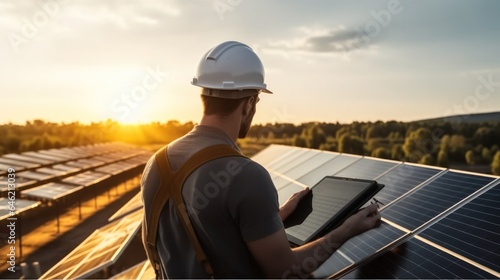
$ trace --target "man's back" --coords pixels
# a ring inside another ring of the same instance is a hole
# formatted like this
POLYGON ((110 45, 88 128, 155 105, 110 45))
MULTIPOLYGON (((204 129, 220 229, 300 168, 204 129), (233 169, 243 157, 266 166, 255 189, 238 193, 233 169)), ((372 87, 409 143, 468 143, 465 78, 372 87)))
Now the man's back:
MULTIPOLYGON (((198 238, 214 270, 215 276, 219 278, 260 278, 264 275, 246 247, 246 243, 267 236, 284 227, 278 214, 279 208, 276 191, 269 175, 260 165, 248 159, 239 157, 228 157, 214 160, 201 166, 186 180, 183 189, 183 196, 186 208, 198 238)), ((160 219, 157 241, 157 246, 163 266, 170 278, 207 278, 201 265, 197 262, 190 242, 177 216, 176 210, 172 203, 168 203, 163 210, 160 219)), ((198 126, 188 134, 169 145, 168 158, 172 168, 176 170, 197 152, 206 147, 219 144, 226 144, 238 149, 235 143, 224 133, 218 129, 206 126, 198 126)), ((145 169, 142 182, 143 198, 147 211, 159 183, 159 171, 152 157, 145 169)))

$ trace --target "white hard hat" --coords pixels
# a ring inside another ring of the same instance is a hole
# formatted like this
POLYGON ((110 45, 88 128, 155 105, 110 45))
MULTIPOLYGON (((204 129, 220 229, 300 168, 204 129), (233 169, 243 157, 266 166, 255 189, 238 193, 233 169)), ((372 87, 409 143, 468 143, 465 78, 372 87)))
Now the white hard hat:
POLYGON ((202 58, 198 66, 197 72, 191 84, 204 88, 201 95, 207 95, 216 97, 236 99, 251 95, 247 89, 256 89, 267 93, 271 93, 264 82, 264 78, 265 74, 263 64, 259 58, 250 47, 239 42, 229 41, 220 44, 207 52, 202 58), (241 92, 234 92, 235 90, 241 92))

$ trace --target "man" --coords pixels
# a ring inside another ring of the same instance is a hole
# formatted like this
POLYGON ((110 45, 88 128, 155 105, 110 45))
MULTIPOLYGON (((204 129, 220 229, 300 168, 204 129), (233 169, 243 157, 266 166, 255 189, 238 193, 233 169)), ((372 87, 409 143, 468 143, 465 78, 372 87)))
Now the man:
MULTIPOLYGON (((293 212, 298 202, 309 190, 304 190, 295 194, 280 209, 275 188, 269 174, 262 166, 247 158, 234 156, 216 159, 203 164, 188 177, 183 186, 182 193, 184 205, 202 248, 207 256, 216 278, 261 278, 266 277, 279 278, 293 276, 304 277, 317 268, 304 264, 304 260, 315 258, 315 263, 320 264, 349 238, 372 228, 380 223, 380 216, 375 205, 365 208, 345 221, 342 225, 325 236, 303 246, 291 249, 281 222, 293 212)), ((199 125, 186 135, 168 145, 167 156, 171 169, 177 170, 196 153, 204 148, 219 144, 226 144, 239 152, 236 140, 246 136, 255 113, 260 92, 271 93, 264 82, 264 70, 261 61, 251 48, 239 42, 225 42, 212 49, 202 57, 193 84, 202 88, 201 98, 204 106, 204 113, 199 125)), ((162 210, 158 225, 157 248, 164 273, 171 278, 208 278, 204 268, 196 259, 196 253, 180 221, 175 206, 170 201, 162 210)), ((142 178, 143 201, 147 212, 152 202, 160 181, 160 171, 153 157, 147 164, 142 178)))

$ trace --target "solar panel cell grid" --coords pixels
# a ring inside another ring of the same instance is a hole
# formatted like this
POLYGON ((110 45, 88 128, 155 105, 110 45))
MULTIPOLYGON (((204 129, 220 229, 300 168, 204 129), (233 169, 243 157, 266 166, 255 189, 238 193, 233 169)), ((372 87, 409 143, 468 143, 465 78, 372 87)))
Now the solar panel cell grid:
POLYGON ((40 186, 23 191, 22 195, 27 197, 34 198, 42 199, 55 200, 68 195, 77 191, 81 189, 81 187, 58 183, 49 183, 40 186))
POLYGON ((362 158, 358 156, 340 155, 336 157, 320 166, 308 173, 296 180, 298 181, 310 187, 311 187, 320 181, 323 177, 334 174, 351 164, 362 158))
POLYGON ((382 279, 386 278, 397 279, 488 279, 497 278, 489 273, 459 259, 445 253, 434 247, 428 245, 421 241, 414 238, 408 241, 382 256, 344 276, 347 279, 382 279))
POLYGON ((50 174, 42 173, 31 171, 25 171, 17 173, 17 176, 21 178, 37 180, 38 181, 42 181, 51 179, 55 177, 55 176, 50 174))
POLYGON ((54 278, 66 278, 73 279, 89 277, 94 273, 114 263, 121 254, 126 245, 130 242, 132 238, 137 232, 140 226, 142 211, 136 211, 97 230, 62 260, 43 275, 41 279, 54 278))
POLYGON ((382 223, 380 227, 369 231, 354 237, 349 240, 340 247, 318 270, 314 272, 314 277, 325 277, 335 273, 347 267, 345 263, 349 264, 356 263, 372 255, 372 254, 388 245, 397 239, 405 235, 406 233, 386 223, 382 223), (337 263, 340 258, 347 260, 340 263, 337 263))
POLYGON ((14 160, 18 160, 45 165, 51 164, 55 162, 54 160, 50 160, 37 158, 31 156, 27 156, 15 154, 7 154, 2 157, 14 160))
POLYGON ((435 243, 496 271, 500 271, 500 183, 496 186, 458 209, 446 217, 422 232, 419 235, 435 243))
POLYGON ((40 164, 36 163, 29 162, 1 157, 0 159, 0 163, 13 167, 24 167, 25 169, 36 168, 41 166, 40 164))
POLYGON ((280 166, 272 170, 282 173, 285 173, 291 169, 297 166, 301 165, 311 158, 320 153, 319 151, 314 151, 304 150, 303 152, 293 159, 291 159, 280 166))
POLYGON ((273 170, 279 171, 281 167, 286 165, 290 163, 291 162, 296 162, 302 155, 307 153, 308 151, 305 149, 293 149, 292 152, 286 155, 286 160, 278 160, 274 161, 267 166, 268 169, 273 170))
POLYGON ((402 164, 377 179, 377 182, 386 185, 376 196, 377 199, 386 205, 395 200, 412 189, 434 176, 443 170, 432 168, 428 168, 410 165, 406 164, 402 164))
POLYGON ((339 155, 340 154, 328 152, 322 152, 315 155, 309 159, 298 165, 283 173, 287 176, 295 180, 310 172, 316 168, 322 165, 328 161, 339 155))
POLYGON ((290 147, 288 147, 277 145, 271 145, 264 150, 258 153, 252 157, 252 159, 262 165, 265 165, 276 158, 276 157, 280 156, 282 152, 289 150, 290 147))
MULTIPOLYGON (((22 188, 36 183, 36 180, 25 178, 16 177, 16 188, 22 188)), ((8 178, 4 176, 0 176, 0 190, 2 191, 6 191, 8 187, 8 178)))
POLYGON ((110 175, 105 174, 96 172, 88 171, 83 173, 82 173, 63 179, 62 182, 78 185, 85 186, 89 186, 97 183, 105 179, 109 178, 110 175))
POLYGON ((389 170, 395 166, 399 164, 399 162, 384 161, 366 158, 363 158, 358 161, 354 163, 346 168, 335 174, 335 176, 353 178, 367 179, 372 180, 378 177, 389 170))
POLYGON ((382 210, 382 215, 391 221, 396 223, 410 230, 414 230, 438 215, 447 209, 473 193, 494 180, 494 178, 449 171, 427 184, 410 195, 382 210))

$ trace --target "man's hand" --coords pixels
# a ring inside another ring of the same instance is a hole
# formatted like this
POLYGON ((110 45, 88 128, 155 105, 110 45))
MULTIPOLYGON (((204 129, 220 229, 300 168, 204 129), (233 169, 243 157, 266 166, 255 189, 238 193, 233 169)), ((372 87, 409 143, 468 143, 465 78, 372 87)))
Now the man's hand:
POLYGON ((340 226, 343 227, 349 238, 360 234, 364 232, 380 225, 381 221, 381 216, 378 210, 378 204, 374 203, 360 210, 355 214, 351 216, 346 220, 345 219, 344 223, 340 226))
POLYGON ((310 190, 308 187, 296 193, 295 193, 280 207, 279 212, 282 221, 283 221, 295 210, 299 202, 310 190))

